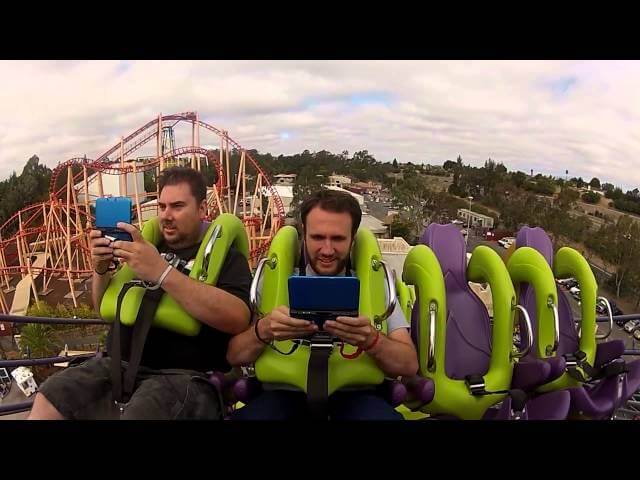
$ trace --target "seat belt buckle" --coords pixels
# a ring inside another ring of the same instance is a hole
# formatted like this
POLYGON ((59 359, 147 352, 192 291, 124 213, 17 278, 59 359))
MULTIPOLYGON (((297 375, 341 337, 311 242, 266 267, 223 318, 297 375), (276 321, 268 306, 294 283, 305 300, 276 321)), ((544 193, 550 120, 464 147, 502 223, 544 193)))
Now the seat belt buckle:
POLYGON ((566 356, 565 354, 566 363, 566 367, 567 369, 571 368, 575 368, 578 366, 578 362, 575 356, 567 354, 566 356))
POLYGON ((485 386, 484 378, 480 376, 468 376, 465 378, 465 382, 468 388, 472 395, 477 395, 481 394, 485 392, 486 384, 485 386))
POLYGON ((310 340, 310 345, 312 349, 316 348, 317 349, 333 349, 334 345, 333 337, 329 334, 325 333, 316 333, 310 340))
POLYGON ((516 411, 515 411, 512 409, 510 409, 510 419, 513 420, 521 420, 525 410, 524 409, 516 411))
POLYGON ((126 406, 126 403, 117 401, 118 400, 114 400, 114 403, 120 414, 121 416, 124 412, 124 410, 126 406))

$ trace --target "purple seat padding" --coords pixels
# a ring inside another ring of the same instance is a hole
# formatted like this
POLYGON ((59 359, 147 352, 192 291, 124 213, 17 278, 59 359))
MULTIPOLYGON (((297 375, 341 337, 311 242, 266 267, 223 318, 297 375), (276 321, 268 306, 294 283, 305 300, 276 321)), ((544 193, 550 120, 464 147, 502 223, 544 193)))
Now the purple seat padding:
MULTIPOLYGON (((571 399, 569 391, 561 390, 543 394, 528 400, 522 415, 521 420, 563 420, 567 418, 569 412, 571 399)), ((489 420, 509 420, 511 411, 511 397, 506 397, 499 409, 490 409, 482 419, 489 420)))
POLYGON ((399 381, 395 380, 386 380, 381 386, 381 392, 383 396, 388 403, 395 408, 400 405, 405 401, 407 397, 408 391, 405 385, 399 381))
POLYGON ((577 413, 593 419, 605 419, 610 417, 616 406, 618 393, 617 377, 613 377, 605 381, 601 382, 593 387, 581 386, 568 389, 571 395, 571 409, 573 413, 577 413))
POLYGON ((527 420, 563 420, 567 418, 570 408, 570 394, 564 389, 559 391, 549 392, 531 399, 527 404, 527 420))
MULTIPOLYGON (((617 375, 603 379, 593 386, 581 386, 568 389, 571 396, 571 411, 592 418, 609 418, 614 410, 626 402, 640 387, 640 359, 627 364, 627 374, 617 375)), ((569 301, 566 295, 557 287, 559 322, 560 326, 559 345, 556 359, 565 354, 573 354, 579 350, 579 339, 569 301)), ((532 247, 542 254, 551 267, 553 263, 553 250, 551 241, 545 232, 539 227, 534 228, 524 227, 518 232, 516 242, 517 247, 526 246, 532 247)), ((599 368, 621 357, 624 350, 624 343, 618 339, 597 344, 594 367, 599 368)), ((521 285, 520 292, 521 303, 528 311, 532 319, 536 316, 535 295, 533 289, 528 285, 521 285)), ((532 326, 535 339, 537 328, 537 322, 533 321, 532 326)), ((530 357, 536 357, 533 348, 530 357)), ((564 373, 564 365, 559 373, 564 373)), ((552 374, 548 382, 554 379, 552 374)), ((552 362, 551 357, 545 361, 552 362)))
POLYGON ((490 321, 487 310, 482 302, 469 287, 466 278, 466 246, 459 230, 452 224, 444 225, 432 223, 425 230, 421 238, 422 242, 432 249, 440 264, 445 280, 447 311, 445 358, 445 372, 448 377, 454 379, 462 379, 471 374, 485 375, 488 370, 491 352, 491 338, 490 321))
POLYGON ((626 364, 628 372, 624 377, 623 383, 622 398, 620 399, 618 407, 622 406, 635 393, 640 390, 640 360, 635 360, 626 364))
POLYGON ((237 400, 243 403, 249 403, 251 399, 255 397, 262 392, 262 384, 254 377, 241 377, 234 382, 233 389, 233 394, 237 400))
POLYGON ((219 392, 223 392, 223 391, 225 384, 225 377, 223 373, 221 372, 216 371, 212 373, 211 373, 208 379, 209 383, 210 383, 216 387, 216 388, 219 392))
POLYGON ((431 403, 435 394, 435 385, 433 380, 416 375, 408 379, 405 379, 404 384, 407 391, 407 398, 411 401, 417 401, 423 404, 431 403))
MULTIPOLYGON (((489 315, 483 303, 469 287, 466 277, 466 245, 461 234, 454 225, 431 224, 424 232, 420 241, 431 248, 439 261, 445 281, 447 313, 446 332, 445 372, 448 377, 454 379, 462 379, 471 374, 485 375, 488 371, 491 352, 491 331, 489 315)), ((536 417, 549 419, 566 418, 569 406, 569 394, 565 392, 551 392, 529 400, 525 412, 532 411, 536 417)), ((533 388, 547 379, 554 365, 532 358, 527 363, 517 367, 514 372, 516 382, 527 388, 533 388)), ((422 395, 424 399, 432 398, 436 387, 430 380, 429 383, 407 385, 409 394, 416 397, 422 395)), ((414 307, 412 314, 412 336, 415 343, 418 338, 418 308, 414 307)), ((484 418, 500 417, 502 410, 490 409, 484 418)), ((508 419, 511 399, 507 398, 503 404, 508 419)))
POLYGON ((624 352, 625 348, 624 342, 621 340, 612 340, 604 343, 597 344, 596 355, 594 363, 594 367, 599 368, 622 356, 624 352))
POLYGON ((511 384, 511 388, 527 391, 532 391, 539 386, 545 383, 550 374, 551 369, 551 365, 547 362, 535 359, 534 360, 528 359, 519 362, 514 365, 513 375, 511 384))

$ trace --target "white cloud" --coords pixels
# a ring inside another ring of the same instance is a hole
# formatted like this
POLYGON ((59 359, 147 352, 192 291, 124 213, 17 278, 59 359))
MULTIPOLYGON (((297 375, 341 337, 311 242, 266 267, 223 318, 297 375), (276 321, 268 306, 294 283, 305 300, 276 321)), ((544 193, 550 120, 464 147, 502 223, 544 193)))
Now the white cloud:
MULTIPOLYGON (((640 121, 640 62, 526 61, 92 61, 0 61, 0 179, 21 168, 31 155, 36 154, 50 167, 75 156, 97 157, 119 140, 158 115, 198 110, 201 119, 226 131, 242 146, 277 155, 324 149, 336 152, 366 149, 381 160, 441 163, 460 154, 465 161, 479 166, 489 157, 505 163, 509 168, 560 175, 595 177, 631 188, 640 184, 640 131, 636 128, 640 121)), ((219 145, 217 138, 203 131, 200 142, 219 145)), ((178 143, 190 140, 190 132, 175 134, 178 143)), ((153 142, 142 150, 153 155, 153 142)))

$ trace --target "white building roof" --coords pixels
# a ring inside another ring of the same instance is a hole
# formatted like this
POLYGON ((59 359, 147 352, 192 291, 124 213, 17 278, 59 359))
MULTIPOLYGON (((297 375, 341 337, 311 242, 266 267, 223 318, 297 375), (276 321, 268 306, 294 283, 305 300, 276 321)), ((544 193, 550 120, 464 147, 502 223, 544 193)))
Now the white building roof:
POLYGON ((362 227, 369 229, 372 233, 377 234, 381 234, 386 233, 387 229, 385 225, 379 220, 371 215, 367 213, 362 213, 361 226, 362 227))
MULTIPOLYGON (((283 199, 288 198, 293 199, 293 186, 287 185, 280 185, 276 184, 271 187, 274 188, 279 196, 283 199)), ((266 187, 262 187, 262 194, 268 197, 271 196, 271 190, 266 187)))
POLYGON ((364 205, 364 198, 363 196, 345 189, 335 186, 326 186, 325 184, 324 188, 328 188, 327 189, 339 191, 347 193, 353 196, 358 202, 360 206, 364 205))

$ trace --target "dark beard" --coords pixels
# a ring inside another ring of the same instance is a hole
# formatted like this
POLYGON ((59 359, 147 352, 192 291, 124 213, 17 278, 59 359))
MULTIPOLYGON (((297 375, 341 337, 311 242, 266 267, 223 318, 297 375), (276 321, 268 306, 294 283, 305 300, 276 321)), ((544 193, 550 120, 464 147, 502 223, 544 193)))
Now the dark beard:
MULTIPOLYGON (((333 276, 337 275, 341 273, 345 270, 349 257, 348 255, 346 258, 339 260, 337 264, 336 271, 332 272, 332 274, 327 276, 333 276)), ((305 245, 306 262, 304 263, 311 266, 315 273, 319 273, 314 267, 310 260, 311 257, 308 252, 305 245)), ((317 263, 320 260, 316 260, 317 263)))

